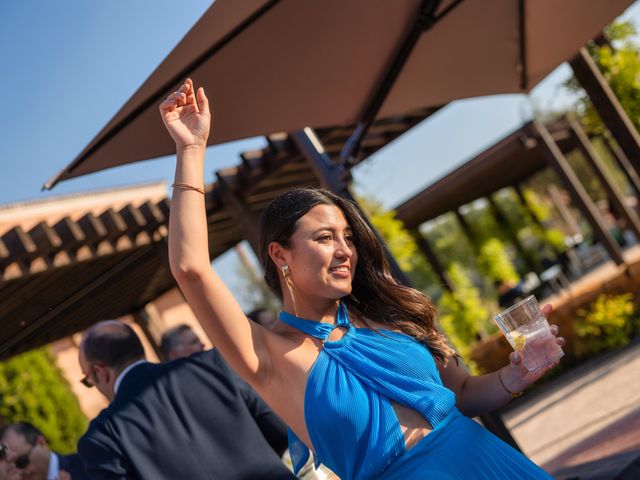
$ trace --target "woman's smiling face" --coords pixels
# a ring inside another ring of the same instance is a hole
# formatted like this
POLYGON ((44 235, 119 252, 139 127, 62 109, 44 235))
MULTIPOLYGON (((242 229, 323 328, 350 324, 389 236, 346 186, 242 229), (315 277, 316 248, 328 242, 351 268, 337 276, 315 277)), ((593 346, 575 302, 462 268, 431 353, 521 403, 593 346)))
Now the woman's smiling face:
POLYGON ((357 261, 357 253, 353 243, 352 232, 341 210, 333 205, 316 205, 298 220, 296 229, 290 239, 290 247, 285 254, 295 289, 305 297, 320 297, 328 299, 338 299, 350 294, 357 261))

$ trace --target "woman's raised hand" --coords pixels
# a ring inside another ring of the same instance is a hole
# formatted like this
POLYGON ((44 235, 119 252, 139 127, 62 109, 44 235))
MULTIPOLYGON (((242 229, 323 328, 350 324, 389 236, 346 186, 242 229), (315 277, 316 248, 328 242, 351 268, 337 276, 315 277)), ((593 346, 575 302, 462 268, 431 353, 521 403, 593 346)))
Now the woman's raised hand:
POLYGON ((159 107, 163 121, 169 133, 175 142, 178 150, 194 146, 206 147, 210 129, 211 118, 208 100, 202 86, 195 92, 192 80, 188 78, 176 91, 169 95, 165 101, 161 103, 159 107))

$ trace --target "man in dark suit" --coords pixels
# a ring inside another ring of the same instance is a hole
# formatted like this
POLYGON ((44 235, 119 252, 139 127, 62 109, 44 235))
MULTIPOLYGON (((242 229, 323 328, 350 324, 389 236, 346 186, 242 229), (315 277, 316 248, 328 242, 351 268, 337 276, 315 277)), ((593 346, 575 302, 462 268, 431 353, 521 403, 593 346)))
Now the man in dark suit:
POLYGON ((294 479, 279 457, 287 446, 286 427, 249 386, 233 373, 214 349, 162 364, 153 364, 145 361, 143 348, 137 336, 129 326, 119 322, 108 321, 96 324, 85 333, 80 348, 80 365, 85 376, 84 385, 94 386, 110 400, 110 405, 92 421, 88 430, 79 442, 78 449, 92 480, 138 479, 142 480, 209 479, 294 479))
POLYGON ((51 451, 48 446, 47 440, 40 430, 28 422, 21 422, 7 426, 1 433, 2 440, 15 454, 14 464, 21 473, 23 480, 65 480, 69 478, 73 480, 88 480, 88 476, 84 468, 84 464, 77 454, 65 456, 51 451))

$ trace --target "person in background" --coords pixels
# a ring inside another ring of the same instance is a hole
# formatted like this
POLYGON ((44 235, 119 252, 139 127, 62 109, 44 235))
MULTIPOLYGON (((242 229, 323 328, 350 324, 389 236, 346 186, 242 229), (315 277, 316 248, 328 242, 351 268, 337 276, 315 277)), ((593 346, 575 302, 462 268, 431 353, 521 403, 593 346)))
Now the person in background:
POLYGON ((6 443, 0 441, 0 480, 20 480, 20 473, 15 466, 14 462, 16 457, 15 453, 8 447, 6 443))
POLYGON ((263 308, 259 308, 254 310, 247 314, 247 317, 251 320, 259 324, 265 328, 271 330, 277 325, 278 321, 277 316, 270 310, 263 308))
POLYGON ((280 458, 287 446, 286 426, 247 385, 232 372, 214 348, 161 364, 146 362, 143 346, 131 327, 118 321, 102 321, 86 330, 80 345, 79 359, 84 378, 81 382, 89 387, 94 386, 111 402, 92 422, 77 446, 92 480, 173 480, 182 478, 192 480, 242 480, 251 478, 286 480, 294 478, 280 458))
POLYGON ((82 461, 77 454, 67 455, 62 455, 50 450, 46 438, 38 428, 27 422, 19 422, 7 426, 2 433, 2 440, 16 455, 14 462, 21 475, 21 480, 64 480, 70 478, 74 480, 85 480, 89 479, 82 461))
POLYGON ((498 303, 501 308, 505 309, 524 299, 526 296, 523 290, 521 283, 505 280, 498 280, 494 282, 494 286, 498 294, 498 303))
POLYGON ((188 324, 181 324, 166 331, 162 336, 160 344, 160 351, 164 361, 170 361, 178 358, 187 357, 195 353, 204 351, 204 345, 200 339, 188 324))
MULTIPOLYGON (((249 382, 290 427, 290 450, 296 472, 307 460, 312 449, 318 462, 325 464, 341 478, 355 480, 424 478, 477 480, 552 479, 542 469, 469 418, 502 407, 556 365, 550 364, 533 373, 524 368, 520 352, 513 352, 507 365, 490 374, 470 376, 436 324, 436 308, 422 293, 399 283, 393 276, 382 246, 358 205, 325 189, 301 188, 282 193, 265 208, 261 217, 259 251, 267 283, 284 304, 277 327, 271 331, 249 320, 221 278, 211 266, 204 189, 204 162, 211 122, 209 102, 202 87, 196 90, 189 78, 158 107, 163 121, 176 146, 177 158, 169 225, 169 261, 172 274, 201 324, 231 367, 249 382)), ((548 317, 553 307, 545 305, 542 313, 548 317)))

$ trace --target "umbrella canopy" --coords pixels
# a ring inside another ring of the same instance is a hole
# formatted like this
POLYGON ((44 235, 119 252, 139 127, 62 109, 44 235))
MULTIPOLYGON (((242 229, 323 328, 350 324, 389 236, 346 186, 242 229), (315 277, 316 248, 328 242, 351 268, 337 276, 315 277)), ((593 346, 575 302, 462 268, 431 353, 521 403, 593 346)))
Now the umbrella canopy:
POLYGON ((634 0, 439 0, 398 0, 394 1, 346 0, 217 0, 160 66, 76 159, 45 186, 51 187, 59 181, 124 164, 171 154, 175 147, 163 128, 156 105, 187 76, 193 77, 198 85, 204 85, 214 107, 214 129, 210 143, 214 144, 281 131, 294 131, 304 127, 349 126, 361 121, 426 2, 433 5, 427 24, 376 114, 377 119, 407 113, 418 108, 441 105, 455 99, 492 94, 529 91, 555 67, 571 57, 634 0))

